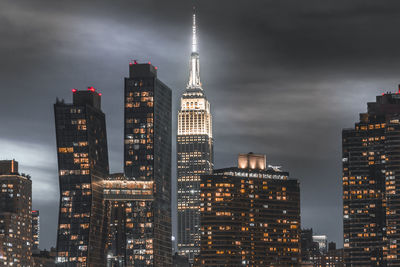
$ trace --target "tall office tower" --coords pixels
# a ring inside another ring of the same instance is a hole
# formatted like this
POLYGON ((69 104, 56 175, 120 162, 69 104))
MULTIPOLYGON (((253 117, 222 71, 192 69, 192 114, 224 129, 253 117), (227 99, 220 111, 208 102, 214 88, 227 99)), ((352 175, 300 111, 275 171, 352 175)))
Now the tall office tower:
POLYGON ((347 266, 400 266, 400 227, 400 199, 399 195, 400 183, 400 148, 397 143, 400 138, 400 93, 387 93, 376 97, 376 102, 368 103, 368 112, 360 114, 360 121, 355 123, 355 127, 350 129, 344 129, 342 135, 343 172, 344 259, 347 266))
POLYGON ((18 163, 14 160, 2 160, 0 163, 0 266, 32 266, 31 246, 32 248, 31 207, 32 183, 29 176, 18 173, 18 163))
POLYGON ((177 188, 178 222, 178 248, 179 254, 187 256, 192 263, 195 255, 199 253, 200 247, 200 175, 212 173, 213 165, 213 152, 212 119, 210 105, 205 95, 200 81, 199 68, 199 54, 197 50, 196 25, 196 17, 193 13, 193 40, 191 57, 190 62, 190 70, 189 81, 181 99, 181 105, 178 114, 177 153, 177 188))
POLYGON ((212 267, 223 266, 298 266, 300 262, 300 195, 299 184, 297 180, 288 178, 288 173, 280 170, 276 167, 266 167, 266 155, 251 154, 240 154, 237 167, 214 170, 212 175, 201 175, 201 250, 196 265, 212 267))
POLYGON ((127 180, 153 182, 153 201, 135 201, 126 203, 126 221, 130 223, 126 233, 128 249, 127 256, 128 266, 172 266, 171 225, 171 101, 172 95, 171 90, 157 78, 157 68, 150 64, 138 64, 135 60, 130 66, 129 78, 125 78, 125 116, 124 139, 124 171, 127 180))
POLYGON ((78 91, 73 88, 73 104, 68 104, 58 100, 54 106, 58 159, 60 196, 60 202, 57 243, 57 255, 56 260, 57 266, 105 266, 105 246, 107 234, 107 225, 106 208, 103 197, 103 180, 108 176, 109 170, 105 116, 101 109, 101 95, 91 86, 87 90, 78 91))
POLYGON ((39 210, 32 210, 32 249, 35 250, 39 250, 39 242, 40 236, 39 238, 40 232, 40 221, 39 210))

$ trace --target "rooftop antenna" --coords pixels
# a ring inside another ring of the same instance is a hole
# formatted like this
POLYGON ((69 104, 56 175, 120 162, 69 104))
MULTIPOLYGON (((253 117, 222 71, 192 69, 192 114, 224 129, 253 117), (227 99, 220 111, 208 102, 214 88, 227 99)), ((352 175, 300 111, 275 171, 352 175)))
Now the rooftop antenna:
POLYGON ((196 8, 197 7, 193 6, 193 17, 192 34, 193 32, 192 41, 192 52, 197 52, 197 34, 196 17, 196 8))

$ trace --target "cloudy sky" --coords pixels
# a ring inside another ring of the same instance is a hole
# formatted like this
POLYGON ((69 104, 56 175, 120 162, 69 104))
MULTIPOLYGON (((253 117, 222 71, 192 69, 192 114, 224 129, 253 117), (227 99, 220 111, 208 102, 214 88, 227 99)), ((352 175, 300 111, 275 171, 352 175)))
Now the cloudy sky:
MULTIPOLYGON (((400 1, 355 1, 312 1, 275 1, 257 0, 251 1, 197 0, 202 83, 212 105, 215 137, 215 164, 217 168, 235 166, 237 153, 251 151, 267 154, 269 164, 280 165, 301 183, 302 227, 310 227, 342 246, 341 197, 341 129, 353 126, 360 112, 366 111, 366 102, 371 101, 381 92, 395 90, 400 82, 400 38, 398 32, 400 24, 400 1)), ((128 73, 128 64, 131 59, 152 63, 158 67, 159 78, 173 89, 174 126, 179 97, 187 83, 191 36, 191 16, 193 1, 185 0, 75 1, 1 0, 0 8, 0 159, 16 159, 20 164, 20 171, 31 174, 33 183, 33 206, 41 211, 41 248, 48 248, 55 245, 58 210, 58 184, 53 107, 56 97, 71 101, 71 88, 85 88, 92 85, 103 93, 103 109, 106 114, 111 172, 122 171, 123 145, 123 79, 128 73)), ((175 169, 172 176, 175 185, 175 169)))

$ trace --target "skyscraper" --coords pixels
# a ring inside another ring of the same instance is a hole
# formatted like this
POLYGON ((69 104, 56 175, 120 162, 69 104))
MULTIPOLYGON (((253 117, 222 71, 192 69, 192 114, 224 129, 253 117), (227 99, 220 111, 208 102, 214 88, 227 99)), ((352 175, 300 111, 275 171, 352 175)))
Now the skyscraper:
POLYGON ((0 163, 0 266, 32 266, 32 258, 31 254, 32 240, 32 225, 31 208, 32 202, 31 198, 32 194, 32 183, 29 176, 18 173, 18 163, 14 160, 2 160, 0 163))
POLYGON ((157 78, 157 68, 150 64, 139 64, 135 61, 129 66, 129 78, 125 78, 125 111, 124 144, 124 172, 127 180, 152 183, 153 196, 151 200, 141 200, 126 202, 126 210, 127 266, 172 266, 171 225, 171 107, 172 95, 171 90, 157 78))
POLYGON ((178 248, 179 254, 188 256, 192 263, 195 254, 199 254, 200 244, 200 175, 212 173, 213 165, 213 152, 212 119, 210 105, 204 93, 200 80, 199 67, 199 54, 197 50, 196 21, 196 15, 194 12, 193 17, 193 28, 192 51, 190 61, 190 69, 189 80, 186 89, 181 98, 180 109, 178 113, 177 156, 177 188, 178 222, 178 248))
POLYGON ((238 167, 234 167, 216 170, 211 174, 201 175, 201 248, 200 255, 196 261, 196 266, 206 266, 210 267, 225 266, 298 266, 300 262, 300 192, 298 180, 288 178, 289 174, 276 167, 267 167, 265 155, 249 154, 239 154, 238 167))
POLYGON ((400 260, 400 227, 400 200, 399 195, 400 185, 400 149, 399 145, 400 135, 400 93, 386 93, 376 97, 376 101, 369 103, 367 113, 360 113, 360 120, 356 122, 354 128, 342 130, 343 194, 344 258, 346 266, 387 266, 400 266, 400 260))
POLYGON ((60 201, 57 242, 57 255, 56 260, 57 266, 105 266, 105 250, 107 226, 106 208, 103 197, 103 180, 108 176, 109 170, 105 116, 101 109, 101 95, 92 86, 86 90, 78 91, 73 88, 73 104, 67 104, 62 101, 57 100, 54 106, 58 159, 60 195, 60 201))
POLYGON ((40 232, 40 221, 39 210, 32 210, 32 245, 33 243, 32 249, 35 250, 39 250, 39 242, 40 236, 39 238, 40 232))

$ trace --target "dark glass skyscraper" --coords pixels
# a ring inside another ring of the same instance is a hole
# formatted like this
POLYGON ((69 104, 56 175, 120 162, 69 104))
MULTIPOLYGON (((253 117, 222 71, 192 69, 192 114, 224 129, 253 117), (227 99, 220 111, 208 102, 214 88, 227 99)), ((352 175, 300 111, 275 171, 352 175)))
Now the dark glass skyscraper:
POLYGON ((147 200, 128 201, 125 205, 126 216, 127 266, 172 266, 171 225, 171 100, 171 90, 157 78, 157 68, 150 64, 138 64, 136 61, 130 64, 129 73, 129 78, 125 78, 125 116, 124 139, 124 170, 127 181, 152 182, 153 197, 151 201, 147 200))
POLYGON ((57 243, 57 256, 56 260, 57 266, 105 266, 105 250, 107 226, 106 208, 103 197, 103 181, 108 175, 109 171, 107 141, 105 116, 101 109, 101 94, 91 87, 86 91, 78 91, 73 88, 73 104, 67 104, 59 100, 54 104, 58 160, 60 195, 60 204, 57 243))
POLYGON ((355 127, 350 129, 344 129, 342 134, 343 190, 344 259, 346 266, 400 266, 400 260, 400 206, 400 93, 387 93, 376 97, 376 102, 368 103, 368 109, 366 113, 361 113, 359 121, 355 123, 355 127))
POLYGON ((29 176, 22 175, 18 173, 18 163, 14 160, 2 160, 0 163, 0 266, 32 266, 32 222, 31 212, 32 202, 32 182, 29 176))
POLYGON ((298 180, 288 178, 288 173, 282 171, 275 167, 267 168, 265 155, 249 154, 239 154, 238 167, 214 170, 212 174, 201 176, 201 248, 200 255, 196 261, 196 266, 218 267, 223 266, 299 266, 300 262, 300 192, 298 180))
POLYGON ((190 70, 189 81, 181 99, 181 105, 178 114, 177 155, 177 185, 178 235, 178 246, 179 254, 187 256, 192 262, 195 255, 199 253, 200 247, 200 175, 212 173, 213 165, 213 152, 212 119, 210 105, 204 93, 200 80, 199 67, 199 53, 197 52, 196 23, 196 17, 193 13, 193 40, 191 57, 190 62, 190 70))

